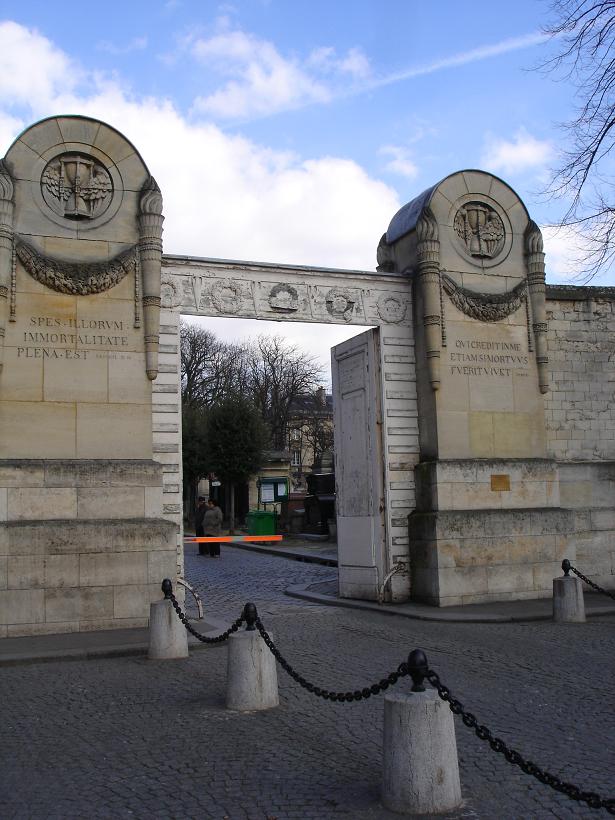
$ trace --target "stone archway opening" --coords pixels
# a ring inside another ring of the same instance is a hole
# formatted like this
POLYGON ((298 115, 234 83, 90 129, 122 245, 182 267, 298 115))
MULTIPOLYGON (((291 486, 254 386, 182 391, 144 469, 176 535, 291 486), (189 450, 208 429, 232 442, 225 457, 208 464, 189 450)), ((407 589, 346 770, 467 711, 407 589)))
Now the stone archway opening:
MULTIPOLYGON (((215 317, 181 316, 182 327, 192 327, 213 334, 214 339, 201 338, 200 343, 212 343, 212 383, 219 385, 222 378, 234 379, 224 390, 233 392, 239 384, 246 397, 258 399, 259 390, 275 382, 275 367, 281 367, 274 404, 280 407, 277 417, 268 421, 273 428, 272 437, 265 450, 262 468, 240 491, 236 487, 234 515, 235 525, 241 527, 248 512, 257 508, 260 502, 258 487, 261 479, 272 480, 272 476, 286 477, 290 494, 284 503, 265 502, 280 515, 279 521, 285 533, 325 534, 336 529, 332 516, 333 500, 327 507, 327 517, 317 522, 313 513, 320 512, 319 506, 308 515, 300 515, 308 490, 307 481, 316 460, 319 471, 321 453, 327 449, 333 459, 333 401, 331 377, 331 349, 368 329, 353 325, 293 322, 215 317), (239 363, 248 350, 257 363, 257 395, 250 392, 250 383, 239 363), (237 370, 228 371, 225 358, 229 354, 237 359, 237 370), (327 520, 333 521, 329 529, 327 520)), ((212 489, 205 476, 198 489, 195 477, 184 476, 184 523, 189 527, 197 495, 210 492, 221 504, 223 511, 228 513, 228 488, 221 486, 216 478, 212 489)), ((191 448, 185 425, 182 433, 184 453, 191 448)), ((204 406, 215 399, 210 394, 196 400, 204 406)), ((333 486, 333 474, 324 482, 333 486)), ((185 399, 186 387, 182 385, 182 403, 185 399)))
MULTIPOLYGON (((347 404, 343 414, 336 416, 336 429, 349 433, 343 455, 339 446, 335 452, 339 465, 358 457, 348 471, 336 471, 339 501, 348 487, 348 508, 343 522, 338 514, 338 550, 340 554, 340 575, 347 579, 341 594, 378 599, 385 579, 395 565, 397 569, 384 596, 393 600, 404 600, 409 594, 407 517, 414 507, 414 467, 419 459, 411 301, 407 277, 387 271, 371 272, 165 256, 162 273, 161 365, 165 371, 154 386, 153 424, 155 457, 167 461, 165 469, 180 474, 181 440, 171 429, 180 430, 178 394, 179 354, 179 325, 181 316, 244 319, 290 323, 341 325, 346 336, 364 337, 358 351, 341 351, 339 357, 333 356, 339 374, 333 380, 338 409, 347 404), (359 558, 355 548, 359 532, 364 543, 359 558)), ((173 516, 181 528, 182 497, 165 492, 165 514, 173 516)), ((178 543, 178 567, 181 563, 181 547, 178 543)), ((169 490, 180 488, 171 483, 169 490)))

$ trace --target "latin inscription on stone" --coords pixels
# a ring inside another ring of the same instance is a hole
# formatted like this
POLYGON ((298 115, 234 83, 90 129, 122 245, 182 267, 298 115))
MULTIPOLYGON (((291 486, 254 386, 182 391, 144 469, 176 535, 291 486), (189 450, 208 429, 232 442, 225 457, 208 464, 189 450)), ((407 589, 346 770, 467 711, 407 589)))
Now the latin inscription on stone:
POLYGON ((20 332, 19 343, 16 347, 17 358, 84 360, 91 358, 116 358, 118 353, 131 350, 131 341, 124 320, 59 318, 51 316, 29 316, 25 329, 20 332))
POLYGON ((529 355, 520 342, 456 338, 449 348, 449 365, 451 375, 475 376, 489 378, 510 377, 515 373, 519 375, 527 375, 527 369, 529 365, 529 355))

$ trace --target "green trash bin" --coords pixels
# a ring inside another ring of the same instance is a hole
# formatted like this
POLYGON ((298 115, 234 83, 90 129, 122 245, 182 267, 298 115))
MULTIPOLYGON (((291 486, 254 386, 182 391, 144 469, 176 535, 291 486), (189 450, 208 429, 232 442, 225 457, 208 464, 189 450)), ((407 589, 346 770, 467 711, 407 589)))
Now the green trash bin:
POLYGON ((276 534, 277 526, 277 514, 273 511, 249 511, 247 517, 248 535, 272 535, 276 534))

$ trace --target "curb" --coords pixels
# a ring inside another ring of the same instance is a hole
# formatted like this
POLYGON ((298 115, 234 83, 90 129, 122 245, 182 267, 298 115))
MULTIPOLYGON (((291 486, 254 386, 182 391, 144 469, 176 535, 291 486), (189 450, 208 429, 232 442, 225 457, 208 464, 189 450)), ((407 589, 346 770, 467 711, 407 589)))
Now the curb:
POLYGON ((273 555, 291 560, 328 566, 337 567, 339 563, 337 559, 315 553, 302 551, 288 550, 281 548, 257 546, 246 542, 236 542, 232 544, 226 544, 225 547, 245 550, 269 555, 273 555))
MULTIPOLYGON (((404 604, 400 605, 390 604, 379 605, 373 602, 354 599, 344 599, 321 593, 310 591, 310 585, 292 585, 285 590, 285 594, 291 597, 325 605, 375 612, 384 615, 402 617, 417 620, 437 622, 460 623, 522 623, 552 620, 552 612, 529 614, 523 616, 511 615, 498 615, 494 613, 479 614, 471 612, 466 614, 454 612, 447 612, 445 608, 439 608, 418 604, 404 604), (404 609, 392 609, 396 606, 403 606, 404 609)), ((615 615, 615 606, 601 606, 590 609, 586 608, 586 618, 615 615)))
MULTIPOLYGON (((147 655, 149 648, 149 628, 143 628, 144 640, 139 640, 132 643, 93 647, 75 647, 51 649, 34 649, 30 655, 25 650, 2 654, 2 647, 0 643, 0 667, 69 661, 78 661, 125 657, 142 657, 147 655)), ((207 622, 209 628, 202 635, 213 637, 226 630, 228 624, 208 617, 207 622)), ((202 649, 205 645, 189 633, 188 642, 189 650, 202 649)), ((199 620, 190 618, 191 623, 198 629, 199 620)), ((40 637, 59 638, 55 635, 49 635, 40 637)), ((66 637, 70 634, 81 635, 86 633, 66 633, 66 637)), ((29 638, 24 637, 24 642, 29 638)))

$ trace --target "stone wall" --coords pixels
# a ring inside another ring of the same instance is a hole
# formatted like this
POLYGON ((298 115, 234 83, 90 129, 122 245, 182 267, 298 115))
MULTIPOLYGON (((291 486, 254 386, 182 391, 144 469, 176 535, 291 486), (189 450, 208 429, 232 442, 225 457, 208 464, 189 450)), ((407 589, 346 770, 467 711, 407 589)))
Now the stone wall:
POLYGON ((615 404, 613 397, 615 386, 615 288, 549 286, 547 290, 548 352, 551 377, 550 391, 545 395, 545 405, 548 453, 559 461, 602 461, 615 459, 615 404))
POLYGON ((578 567, 600 585, 612 589, 615 575, 615 391, 615 288, 551 286, 547 289, 548 349, 552 388, 546 396, 545 408, 548 452, 558 462, 561 506, 574 511, 574 531, 569 558, 574 557, 578 567))

